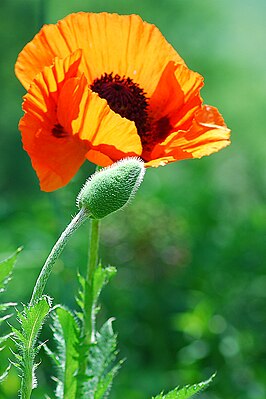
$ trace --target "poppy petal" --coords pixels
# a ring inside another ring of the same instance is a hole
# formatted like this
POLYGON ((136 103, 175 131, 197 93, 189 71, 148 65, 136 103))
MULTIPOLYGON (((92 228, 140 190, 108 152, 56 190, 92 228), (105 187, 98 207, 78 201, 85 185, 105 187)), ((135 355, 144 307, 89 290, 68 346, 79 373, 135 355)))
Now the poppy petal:
POLYGON ((157 119, 167 117, 172 127, 179 130, 185 127, 191 120, 196 110, 201 106, 202 100, 200 96, 200 90, 203 85, 203 79, 201 75, 188 69, 186 65, 176 64, 172 61, 170 61, 163 72, 159 82, 150 100, 150 107, 152 115, 156 117, 157 119))
MULTIPOLYGON (((32 109, 35 106, 42 110, 43 115, 49 111, 54 114, 56 110, 56 105, 59 93, 65 81, 70 78, 77 75, 78 68, 82 55, 81 50, 77 50, 63 60, 56 57, 51 67, 45 67, 42 73, 38 74, 29 89, 27 94, 24 97, 23 109, 26 113, 29 103, 32 109)), ((50 117, 50 113, 46 116, 50 117)))
POLYGON ((44 71, 38 75, 31 85, 29 91, 24 97, 24 101, 23 108, 26 114, 20 119, 19 128, 22 134, 23 147, 28 153, 40 181, 41 189, 45 191, 52 191, 68 183, 70 179, 74 176, 82 164, 85 160, 85 155, 88 150, 86 144, 81 141, 78 136, 74 136, 68 131, 60 131, 60 135, 51 134, 58 122, 57 115, 57 102, 64 83, 64 79, 67 79, 76 73, 81 54, 78 52, 63 60, 55 59, 54 65, 49 68, 44 68, 44 71))
POLYGON ((117 14, 102 13, 98 14, 80 12, 75 14, 71 14, 54 25, 45 25, 37 35, 24 48, 18 56, 15 71, 22 84, 27 88, 36 75, 46 66, 51 66, 55 57, 64 58, 72 52, 79 48, 85 53, 81 63, 80 69, 91 83, 105 73, 112 73, 132 78, 136 82, 144 89, 148 97, 152 95, 168 62, 172 60, 176 63, 185 63, 182 59, 154 25, 145 22, 137 15, 122 16, 117 14))
MULTIPOLYGON (((67 127, 74 134, 78 134, 80 139, 87 142, 90 148, 98 151, 110 158, 113 162, 127 156, 136 156, 141 154, 142 150, 141 142, 134 123, 127 119, 112 111, 108 105, 106 100, 102 99, 95 93, 89 89, 86 78, 83 75, 82 78, 70 79, 65 83, 60 95, 58 103, 58 118, 61 125, 67 127), (72 114, 76 107, 78 107, 77 117, 73 118, 72 114)), ((102 166, 101 163, 95 162, 96 163, 102 166)), ((90 158, 88 153, 88 159, 90 158)))
MULTIPOLYGON (((66 17, 54 25, 45 25, 32 41, 26 45, 19 55, 15 68, 17 76, 29 91, 25 98, 23 108, 26 113, 20 124, 22 131, 24 147, 28 148, 39 176, 43 167, 43 182, 48 180, 45 168, 51 169, 65 183, 85 158, 99 165, 106 166, 124 157, 140 155, 147 161, 147 166, 157 166, 187 158, 199 158, 219 150, 228 145, 230 133, 216 107, 204 106, 199 92, 203 84, 202 76, 188 69, 183 60, 154 25, 145 22, 137 15, 122 16, 115 14, 103 13, 97 14, 80 12, 66 17), (44 160, 37 147, 32 144, 38 139, 43 146, 47 140, 47 150, 51 151, 52 164, 44 160), (55 160, 57 150, 59 155, 58 162, 63 162, 68 169, 67 157, 63 153, 64 144, 71 157, 69 173, 65 173, 55 160), (77 157, 72 155, 67 143, 73 141, 77 157), (60 144, 61 150, 52 149, 51 140, 60 144)), ((43 185, 49 188, 52 181, 43 185)))
POLYGON ((227 128, 221 115, 216 108, 205 104, 200 110, 196 112, 195 117, 189 130, 175 132, 168 136, 165 141, 155 146, 150 156, 150 160, 147 164, 147 166, 160 166, 160 165, 175 161, 188 158, 200 158, 203 156, 209 155, 229 145, 230 130, 227 128))
POLYGON ((217 108, 207 105, 205 105, 200 111, 196 113, 195 118, 190 129, 184 136, 185 142, 181 148, 192 154, 194 158, 200 158, 203 156, 209 155, 222 149, 230 144, 230 131, 225 124, 223 119, 217 108))
POLYGON ((23 148, 27 151, 31 159, 32 165, 40 181, 40 186, 43 191, 53 191, 67 184, 75 175, 85 160, 85 155, 88 149, 84 145, 84 144, 72 136, 64 138, 57 138, 51 135, 51 130, 40 127, 40 123, 33 116, 30 112, 27 112, 21 120, 19 125, 22 135, 23 148))

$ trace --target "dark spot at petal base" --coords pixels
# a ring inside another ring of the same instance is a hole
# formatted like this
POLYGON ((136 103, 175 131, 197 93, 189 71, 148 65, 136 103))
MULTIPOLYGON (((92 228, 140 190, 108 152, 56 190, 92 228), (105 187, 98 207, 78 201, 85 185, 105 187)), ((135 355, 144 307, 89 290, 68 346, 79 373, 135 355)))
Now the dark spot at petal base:
POLYGON ((142 137, 142 144, 146 151, 151 151, 155 145, 165 140, 167 136, 171 133, 172 127, 168 118, 166 116, 154 121, 150 124, 150 128, 142 137))
POLYGON ((64 138, 68 136, 68 133, 66 132, 61 124, 57 123, 58 124, 55 124, 52 130, 52 133, 54 137, 59 138, 64 138))

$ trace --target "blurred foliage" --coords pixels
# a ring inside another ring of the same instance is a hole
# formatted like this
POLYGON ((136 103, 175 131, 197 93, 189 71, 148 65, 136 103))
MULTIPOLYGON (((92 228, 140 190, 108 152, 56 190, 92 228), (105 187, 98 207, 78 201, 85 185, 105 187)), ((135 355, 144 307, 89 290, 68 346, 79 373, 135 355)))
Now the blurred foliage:
MULTIPOLYGON (((138 13, 146 20, 156 24, 190 66, 205 76, 205 86, 202 92, 205 102, 218 106, 232 132, 232 145, 219 153, 201 160, 185 161, 162 168, 149 170, 134 202, 125 210, 107 218, 102 224, 101 254, 103 263, 118 266, 118 274, 103 294, 102 320, 112 315, 116 317, 114 328, 119 333, 120 355, 127 360, 114 384, 113 399, 143 399, 164 390, 206 379, 217 369, 218 373, 214 386, 203 395, 205 399, 265 399, 266 319, 265 304, 266 298, 265 237, 266 233, 265 182, 265 103, 266 74, 265 70, 266 4, 264 0, 204 0, 0 0, 1 68, 0 148, 1 152, 0 185, 2 194, 0 198, 0 259, 12 252, 22 244, 24 248, 5 297, 9 301, 26 303, 29 299, 36 276, 56 238, 74 213, 75 196, 86 177, 93 169, 93 165, 86 164, 68 186, 50 194, 40 192, 37 180, 27 155, 22 149, 17 123, 21 115, 21 100, 24 90, 14 76, 13 67, 18 53, 44 23, 54 22, 72 11, 109 11, 123 13, 138 13)), ((76 270, 83 271, 87 255, 88 225, 80 229, 56 266, 47 288, 47 293, 55 298, 55 302, 74 307, 74 296, 77 291, 76 270)), ((54 389, 50 373, 44 372, 51 367, 46 355, 41 352, 42 363, 38 370, 39 387, 34 393, 34 399, 43 398, 45 391, 54 389)), ((0 387, 0 399, 14 399, 18 388, 18 382, 15 371, 11 370, 10 378, 0 387)), ((9 358, 10 352, 6 348, 1 354, 9 358)), ((47 337, 50 333, 47 325, 43 333, 47 337)))

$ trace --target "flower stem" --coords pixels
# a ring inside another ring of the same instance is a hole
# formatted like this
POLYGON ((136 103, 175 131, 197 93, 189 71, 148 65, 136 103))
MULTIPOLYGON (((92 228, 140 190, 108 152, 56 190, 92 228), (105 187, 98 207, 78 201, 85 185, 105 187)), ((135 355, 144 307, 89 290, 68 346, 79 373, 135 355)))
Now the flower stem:
POLYGON ((89 244, 88 261, 85 281, 83 295, 84 295, 83 314, 83 319, 82 334, 84 351, 79 361, 79 374, 81 378, 78 382, 76 397, 78 399, 81 397, 82 385, 87 368, 89 353, 89 348, 90 344, 94 341, 95 319, 95 309, 93 284, 95 271, 98 265, 99 230, 100 224, 99 220, 91 219, 91 224, 89 244))
POLYGON ((31 397, 33 386, 32 369, 28 369, 21 383, 21 392, 20 390, 21 399, 30 399, 31 397))
POLYGON ((98 259, 99 237, 99 231, 100 221, 92 218, 91 223, 91 227, 89 247, 89 255, 87 267, 87 271, 84 292, 84 316, 83 333, 85 341, 85 344, 90 344, 94 339, 94 328, 95 318, 94 311, 93 284, 93 280, 95 271, 98 265, 98 259))
POLYGON ((72 235, 83 223, 89 216, 88 212, 82 208, 72 220, 65 230, 63 232, 52 249, 40 273, 35 285, 30 302, 30 305, 32 305, 39 300, 42 295, 48 279, 51 273, 54 264, 60 255, 65 246, 69 239, 72 235))

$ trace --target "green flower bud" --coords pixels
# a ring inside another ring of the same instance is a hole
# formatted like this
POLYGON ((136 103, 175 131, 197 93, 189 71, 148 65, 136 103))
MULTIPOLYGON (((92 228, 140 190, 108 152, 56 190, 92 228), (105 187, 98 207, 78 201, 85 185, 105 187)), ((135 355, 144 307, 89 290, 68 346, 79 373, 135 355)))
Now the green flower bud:
POLYGON ((144 162, 138 158, 126 158, 115 163, 109 167, 102 169, 94 174, 86 181, 77 198, 77 206, 80 208, 85 208, 89 213, 90 217, 97 219, 101 219, 111 213, 123 208, 133 198, 143 179, 145 172, 144 162))

